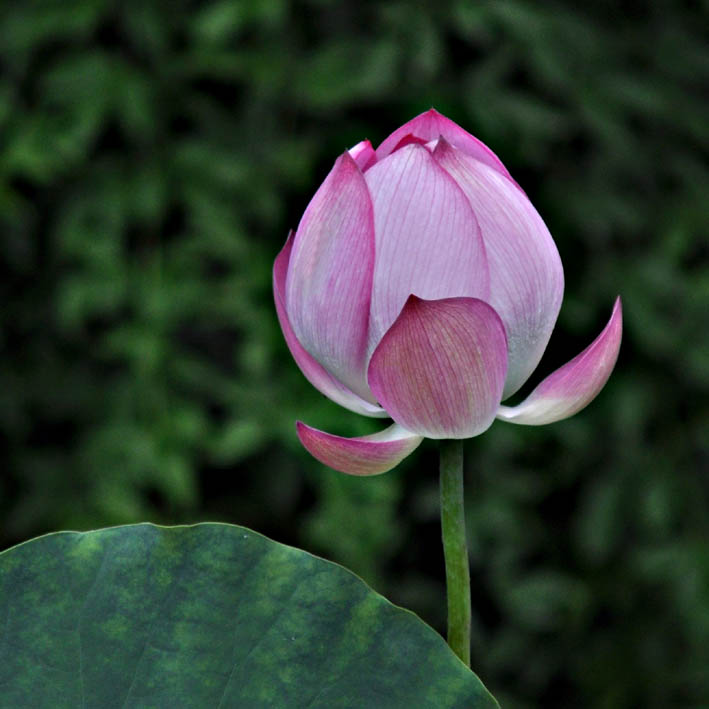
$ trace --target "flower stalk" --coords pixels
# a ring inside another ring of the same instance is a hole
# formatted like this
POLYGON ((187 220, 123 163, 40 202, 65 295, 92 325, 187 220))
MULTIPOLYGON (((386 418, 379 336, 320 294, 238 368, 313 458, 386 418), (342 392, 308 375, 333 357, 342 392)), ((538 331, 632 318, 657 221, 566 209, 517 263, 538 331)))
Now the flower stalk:
POLYGON ((471 610, 470 577, 464 510, 463 440, 441 440, 440 445, 440 484, 441 522, 446 574, 448 625, 447 641, 450 647, 466 665, 470 667, 471 610))

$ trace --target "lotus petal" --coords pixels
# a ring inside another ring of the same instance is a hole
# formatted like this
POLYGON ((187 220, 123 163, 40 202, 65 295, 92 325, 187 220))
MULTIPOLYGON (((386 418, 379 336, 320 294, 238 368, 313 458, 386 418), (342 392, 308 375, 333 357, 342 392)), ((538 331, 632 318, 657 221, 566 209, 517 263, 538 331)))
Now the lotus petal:
POLYGON ((379 407, 372 404, 358 396, 324 369, 303 347, 298 340, 290 324, 285 306, 285 292, 286 276, 293 244, 293 232, 291 232, 283 248, 275 260, 273 271, 273 285, 274 297, 278 318, 287 344, 297 364, 310 383, 322 393, 336 403, 354 412, 373 417, 386 417, 387 413, 379 407))
POLYGON ((373 392, 392 418, 409 431, 431 438, 467 438, 480 434, 492 424, 500 402, 507 366, 507 347, 504 327, 497 313, 487 304, 476 298, 452 298, 429 301, 410 296, 396 321, 382 339, 372 357, 369 367, 369 383, 373 392))
POLYGON ((358 166, 363 172, 377 162, 376 154, 369 140, 364 140, 349 149, 350 156, 354 159, 358 166))
POLYGON ((537 366, 548 343, 560 309, 563 295, 563 269, 556 246, 543 221, 527 197, 499 172, 454 148, 445 140, 440 140, 434 152, 434 158, 457 182, 467 196, 479 223, 487 255, 490 275, 490 296, 488 301, 501 317, 507 333, 509 352, 509 365, 503 398, 507 398, 520 388, 537 366))
POLYGON ((620 297, 615 302, 610 320, 604 329, 591 345, 573 359, 543 380, 522 403, 514 407, 500 406, 496 418, 513 423, 531 425, 539 425, 546 424, 570 417, 588 405, 599 393, 609 378, 618 357, 622 334, 622 307, 620 297))
POLYGON ((440 137, 445 138, 450 144, 496 170, 510 179, 512 178, 502 162, 484 143, 470 134, 453 121, 431 108, 400 127, 384 140, 376 150, 377 159, 381 160, 395 151, 417 139, 425 143, 436 140, 440 137))
POLYGON ((458 296, 486 298, 489 290, 487 262, 477 223, 467 198, 452 178, 435 161, 427 149, 417 144, 410 144, 370 168, 365 174, 374 207, 376 253, 371 308, 369 347, 371 352, 397 317, 410 293, 431 300, 458 296))
POLYGON ((291 325, 300 343, 326 370, 362 398, 374 403, 366 383, 367 340, 374 259, 374 226, 372 205, 364 178, 354 159, 347 153, 343 153, 307 207, 295 235, 286 282, 286 308, 291 325))
POLYGON ((301 422, 297 422, 297 433, 302 444, 317 460, 336 470, 353 475, 364 476, 381 474, 390 470, 417 448, 423 438, 412 433, 395 424, 376 434, 355 438, 347 438, 330 434, 308 426, 301 422))
POLYGON ((398 150, 411 144, 417 144, 426 146, 429 150, 429 152, 432 152, 432 148, 429 146, 436 141, 427 141, 424 139, 411 134, 407 134, 401 139, 391 151, 391 152, 395 152, 398 150))

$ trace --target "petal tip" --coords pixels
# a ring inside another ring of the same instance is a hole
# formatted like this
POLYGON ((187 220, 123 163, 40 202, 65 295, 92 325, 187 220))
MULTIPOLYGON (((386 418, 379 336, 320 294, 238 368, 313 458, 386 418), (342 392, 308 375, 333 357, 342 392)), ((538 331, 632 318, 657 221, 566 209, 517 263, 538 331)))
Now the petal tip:
POLYGON ((335 165, 336 168, 342 168, 344 167, 360 171, 359 167, 356 161, 349 151, 350 150, 345 150, 337 159, 335 165))
POLYGON ((420 297, 413 293, 411 293, 407 298, 405 302, 404 307, 417 305, 423 303, 424 299, 420 297))

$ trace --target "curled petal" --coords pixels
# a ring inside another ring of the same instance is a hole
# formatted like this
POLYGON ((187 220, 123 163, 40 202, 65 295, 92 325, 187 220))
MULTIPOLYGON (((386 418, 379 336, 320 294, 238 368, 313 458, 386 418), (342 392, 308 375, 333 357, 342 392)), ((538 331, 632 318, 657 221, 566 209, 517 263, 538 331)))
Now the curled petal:
POLYGON ((457 182, 468 198, 479 223, 488 259, 490 278, 489 302, 503 320, 508 338, 509 364, 503 399, 517 391, 536 368, 543 354, 555 324, 563 297, 563 269, 556 246, 545 224, 527 197, 499 172, 457 150, 444 140, 440 140, 434 152, 434 158, 457 182))
POLYGON ((426 301, 411 295, 396 321, 381 340, 370 361, 368 377, 371 389, 391 417, 406 429, 430 438, 467 438, 480 434, 491 425, 500 402, 507 365, 507 348, 504 327, 497 313, 487 304, 475 298, 454 298, 426 301))
POLYGON ((509 173, 500 159, 481 141, 470 134, 453 121, 431 108, 408 122, 395 131, 383 141, 376 151, 377 159, 381 161, 385 157, 404 146, 417 140, 426 143, 442 137, 455 147, 491 167, 511 180, 509 173))
POLYGON ((501 406, 498 411, 497 418, 513 423, 531 425, 538 425, 550 423, 569 417, 581 410, 595 398, 608 380, 618 356, 622 334, 622 309, 620 297, 617 297, 610 320, 604 329, 591 345, 573 359, 543 380, 522 403, 514 407, 501 406))
POLYGON ((285 292, 286 276, 293 244, 293 233, 291 232, 283 248, 275 260, 273 271, 273 285, 274 297, 278 318, 287 344, 297 364, 310 383, 322 393, 336 403, 354 412, 373 417, 387 417, 385 411, 358 396, 324 369, 303 347, 298 340, 290 324, 285 306, 285 292))
POLYGON ((291 325, 302 346, 331 374, 362 398, 374 403, 366 383, 367 339, 374 259, 374 227, 372 206, 362 173, 349 153, 343 153, 307 207, 295 235, 286 282, 286 308, 291 325))
POLYGON ((354 146, 348 151, 350 155, 355 161, 358 166, 363 172, 377 162, 376 154, 369 140, 364 140, 354 146))
POLYGON ((376 434, 355 438, 347 438, 330 434, 308 426, 301 422, 297 422, 297 432, 302 445, 319 461, 336 470, 353 475, 364 476, 375 475, 389 471, 418 447, 423 438, 412 433, 395 424, 376 434))
POLYGON ((409 144, 367 171, 365 178, 371 194, 374 210, 376 253, 370 318, 369 347, 371 352, 399 314, 411 292, 426 300, 460 296, 486 298, 489 290, 487 260, 476 220, 467 198, 451 176, 439 167, 427 149, 419 144, 409 144))

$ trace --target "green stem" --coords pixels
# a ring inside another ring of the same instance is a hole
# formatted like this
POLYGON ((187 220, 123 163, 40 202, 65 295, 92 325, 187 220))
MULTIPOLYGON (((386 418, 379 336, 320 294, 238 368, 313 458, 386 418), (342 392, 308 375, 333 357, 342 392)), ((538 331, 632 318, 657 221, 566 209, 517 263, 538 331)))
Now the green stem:
POLYGON ((445 440, 440 442, 440 477, 441 523, 446 572, 448 618, 448 644, 466 665, 470 667, 471 603, 469 566, 464 515, 463 472, 463 442, 459 440, 445 440))

